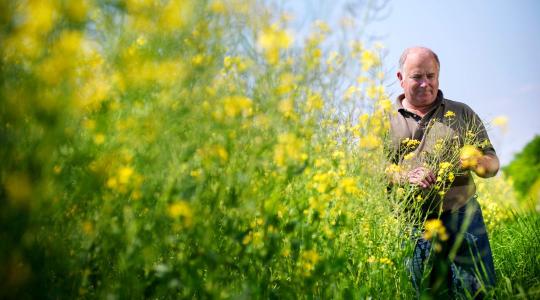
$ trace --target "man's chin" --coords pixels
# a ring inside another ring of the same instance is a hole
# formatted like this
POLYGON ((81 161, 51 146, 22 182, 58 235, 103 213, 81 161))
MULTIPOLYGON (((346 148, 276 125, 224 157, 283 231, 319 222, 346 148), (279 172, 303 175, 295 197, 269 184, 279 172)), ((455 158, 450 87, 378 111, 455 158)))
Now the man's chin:
POLYGON ((435 101, 435 99, 434 95, 428 94, 424 95, 422 95, 418 97, 419 102, 426 103, 426 104, 430 104, 435 101))

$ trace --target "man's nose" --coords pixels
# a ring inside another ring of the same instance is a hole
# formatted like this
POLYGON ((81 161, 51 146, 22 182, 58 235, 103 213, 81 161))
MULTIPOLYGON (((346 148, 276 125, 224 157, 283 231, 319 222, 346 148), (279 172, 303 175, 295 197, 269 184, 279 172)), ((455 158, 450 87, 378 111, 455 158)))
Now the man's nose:
POLYGON ((429 80, 427 79, 421 79, 420 84, 421 87, 427 87, 429 83, 429 80))

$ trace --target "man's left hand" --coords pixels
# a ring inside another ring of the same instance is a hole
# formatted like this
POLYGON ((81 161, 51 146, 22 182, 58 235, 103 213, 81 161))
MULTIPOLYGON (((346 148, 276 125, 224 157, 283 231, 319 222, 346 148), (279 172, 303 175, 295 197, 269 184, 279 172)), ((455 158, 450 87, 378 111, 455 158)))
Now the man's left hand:
POLYGON ((491 154, 487 154, 476 158, 476 163, 472 164, 468 162, 461 159, 461 165, 462 169, 467 170, 471 170, 475 172, 478 176, 484 178, 488 178, 496 175, 499 169, 499 161, 497 156, 491 154))

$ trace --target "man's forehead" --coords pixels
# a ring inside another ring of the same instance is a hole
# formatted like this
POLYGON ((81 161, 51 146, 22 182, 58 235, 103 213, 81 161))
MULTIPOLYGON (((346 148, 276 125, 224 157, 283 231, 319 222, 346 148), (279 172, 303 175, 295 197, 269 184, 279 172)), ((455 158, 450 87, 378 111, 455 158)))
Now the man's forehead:
POLYGON ((420 71, 421 72, 427 71, 428 72, 436 72, 438 69, 438 65, 434 57, 429 53, 424 52, 422 53, 412 53, 408 55, 406 60, 404 64, 404 69, 410 72, 420 71), (429 69, 433 69, 431 70, 426 70, 426 66, 429 69))
POLYGON ((422 63, 426 61, 430 61, 436 64, 436 61, 434 57, 431 52, 426 51, 422 49, 418 49, 420 50, 411 50, 411 51, 407 56, 405 63, 406 64, 418 63, 418 62, 422 63))
POLYGON ((413 66, 405 66, 405 69, 410 73, 436 73, 437 71, 437 66, 435 65, 433 65, 428 68, 427 68, 420 66, 417 65, 413 66))

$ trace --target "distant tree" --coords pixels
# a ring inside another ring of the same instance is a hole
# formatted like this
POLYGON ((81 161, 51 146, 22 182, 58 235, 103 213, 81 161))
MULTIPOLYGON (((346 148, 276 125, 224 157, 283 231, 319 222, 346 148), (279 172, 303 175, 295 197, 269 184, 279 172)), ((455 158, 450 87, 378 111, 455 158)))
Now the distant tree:
POLYGON ((514 187, 520 197, 524 198, 530 193, 531 189, 540 178, 540 136, 536 135, 524 148, 521 152, 516 155, 510 164, 503 168, 503 170, 508 176, 512 178, 514 187))

